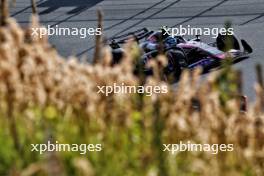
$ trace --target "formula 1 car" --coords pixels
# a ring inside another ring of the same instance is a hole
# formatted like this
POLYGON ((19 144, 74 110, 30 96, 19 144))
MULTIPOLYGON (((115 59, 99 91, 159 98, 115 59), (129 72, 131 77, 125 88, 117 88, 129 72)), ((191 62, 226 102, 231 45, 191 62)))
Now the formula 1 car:
MULTIPOLYGON (((249 54, 253 52, 253 51, 249 44, 243 39, 239 40, 233 35, 228 36, 219 34, 215 42, 211 43, 205 43, 201 41, 200 36, 197 36, 193 39, 188 40, 182 36, 171 36, 167 34, 162 31, 150 31, 146 28, 142 29, 112 38, 109 41, 109 45, 112 49, 113 59, 113 64, 117 63, 121 60, 124 51, 122 45, 126 43, 129 39, 134 38, 138 43, 143 52, 142 53, 142 57, 140 60, 143 64, 147 64, 150 59, 154 59, 156 56, 160 54, 160 48, 162 47, 163 53, 167 56, 168 60, 168 64, 164 71, 165 74, 173 74, 178 79, 183 69, 193 69, 197 67, 202 67, 204 72, 207 72, 214 68, 219 68, 222 64, 223 61, 229 58, 234 62, 235 62, 241 59, 249 57, 249 54)), ((151 74, 151 69, 145 68, 145 72, 148 74, 151 74)))

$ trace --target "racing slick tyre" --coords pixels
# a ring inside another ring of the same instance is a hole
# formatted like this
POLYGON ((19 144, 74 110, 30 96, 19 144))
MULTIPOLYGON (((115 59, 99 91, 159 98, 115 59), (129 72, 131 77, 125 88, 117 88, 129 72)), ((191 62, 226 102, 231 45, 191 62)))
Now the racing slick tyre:
POLYGON ((222 51, 226 51, 230 49, 233 49, 240 50, 240 45, 238 39, 233 35, 223 35, 219 34, 216 40, 216 44, 218 49, 222 51))
POLYGON ((112 56, 113 60, 112 61, 112 65, 114 65, 120 63, 120 62, 124 55, 124 50, 121 48, 116 48, 118 49, 113 49, 112 52, 112 56))
POLYGON ((181 75, 182 71, 183 68, 187 66, 187 61, 186 56, 183 51, 179 50, 170 50, 166 53, 168 60, 168 65, 165 69, 165 75, 166 75, 169 82, 173 82, 178 81, 181 75))

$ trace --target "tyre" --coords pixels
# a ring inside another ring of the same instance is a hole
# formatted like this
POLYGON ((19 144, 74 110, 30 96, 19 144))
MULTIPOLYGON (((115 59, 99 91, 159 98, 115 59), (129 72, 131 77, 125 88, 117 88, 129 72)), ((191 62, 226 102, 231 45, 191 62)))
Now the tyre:
POLYGON ((240 45, 238 39, 233 35, 223 35, 219 34, 216 40, 217 48, 222 51, 226 51, 230 49, 233 49, 240 50, 240 45))
POLYGON ((169 80, 174 82, 178 80, 179 80, 180 76, 181 76, 182 70, 185 67, 187 67, 187 61, 186 56, 183 51, 179 50, 170 50, 166 53, 168 60, 168 64, 166 68, 165 69, 165 73, 167 77, 169 80))
POLYGON ((120 63, 120 62, 124 55, 124 50, 121 48, 116 48, 118 49, 113 49, 112 52, 112 56, 113 60, 112 61, 112 65, 114 65, 120 63))

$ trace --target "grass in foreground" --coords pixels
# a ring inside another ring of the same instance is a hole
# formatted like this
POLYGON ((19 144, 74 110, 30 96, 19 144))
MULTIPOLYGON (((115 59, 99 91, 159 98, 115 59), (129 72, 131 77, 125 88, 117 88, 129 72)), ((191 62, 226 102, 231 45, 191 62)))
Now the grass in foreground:
MULTIPOLYGON (((113 83, 131 85, 142 85, 142 80, 133 74, 135 50, 131 46, 127 48, 128 53, 120 64, 113 67, 109 64, 111 59, 108 50, 103 50, 104 55, 96 64, 80 63, 74 58, 67 60, 58 55, 55 49, 51 47, 46 39, 32 38, 30 28, 23 31, 13 19, 8 19, 6 26, 0 28, 0 152, 0 175, 19 175, 23 176, 36 175, 98 175, 102 176, 145 175, 160 175, 164 176, 175 175, 256 175, 260 176, 264 174, 264 135, 263 88, 257 83, 255 87, 257 96, 256 101, 249 106, 248 112, 244 113, 240 112, 240 106, 235 95, 238 91, 236 72, 228 68, 217 74, 211 74, 202 84, 199 78, 199 69, 192 73, 184 72, 176 90, 166 83, 162 82, 158 74, 148 78, 143 84, 148 85, 166 85, 170 88, 168 94, 157 94, 150 97, 138 94, 112 95, 108 97, 97 93, 97 85, 113 85, 113 83), (78 143, 103 143, 103 151, 81 155, 77 152, 49 152, 42 155, 30 151, 31 143, 45 143, 49 140, 58 141, 65 144, 78 143), (173 155, 161 151, 164 143, 179 143, 179 141, 191 141, 195 143, 224 144, 233 143, 235 150, 231 152, 221 152, 217 155, 200 152, 184 152, 173 155), (199 109, 193 107, 194 101, 199 103, 199 109)), ((39 24, 34 19, 31 26, 35 27, 39 24)), ((153 61, 152 65, 154 69, 157 63, 153 61)))

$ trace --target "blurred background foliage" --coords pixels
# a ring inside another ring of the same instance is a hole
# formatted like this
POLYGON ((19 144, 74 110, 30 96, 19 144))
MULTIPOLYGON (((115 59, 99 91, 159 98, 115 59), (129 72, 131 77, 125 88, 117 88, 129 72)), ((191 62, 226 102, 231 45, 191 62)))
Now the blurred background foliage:
MULTIPOLYGON (((12 18, 6 19, 0 31, 0 175, 28 176, 33 175, 69 175, 132 176, 136 175, 161 176, 184 175, 188 176, 201 175, 231 175, 260 176, 264 175, 264 135, 263 88, 260 84, 256 83, 255 87, 257 99, 249 105, 247 112, 241 111, 239 94, 239 74, 229 66, 220 71, 210 74, 205 81, 200 80, 200 69, 191 72, 184 71, 176 88, 163 81, 159 74, 150 77, 136 76, 133 73, 136 66, 134 61, 138 51, 134 44, 129 44, 126 49, 126 54, 120 64, 111 67, 111 55, 108 48, 96 47, 101 55, 94 64, 78 62, 74 57, 67 59, 60 57, 54 48, 48 43, 47 38, 40 38, 31 36, 32 28, 40 27, 36 16, 32 16, 32 25, 23 30, 12 18), (183 152, 172 155, 163 151, 163 144, 178 143, 181 141, 192 141, 193 143, 226 144, 230 143, 234 144, 234 152, 220 152, 217 156, 204 152, 183 152), (31 151, 31 144, 46 143, 49 141, 58 141, 63 144, 101 143, 104 149, 100 152, 90 152, 85 155, 81 155, 77 152, 48 152, 42 155, 31 151), (97 93, 97 86, 115 84, 135 85, 168 86, 169 92, 165 94, 155 94, 151 97, 135 94, 112 94, 108 97, 97 93)), ((161 59, 167 59, 161 56, 149 65, 158 73, 161 59)))

